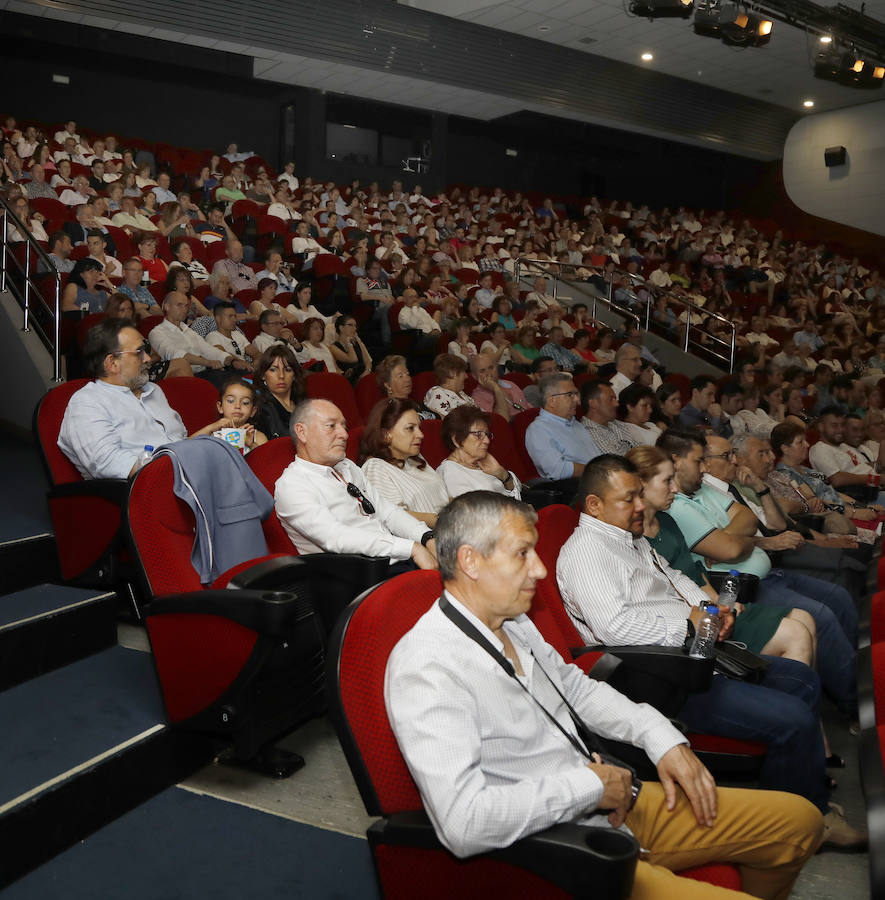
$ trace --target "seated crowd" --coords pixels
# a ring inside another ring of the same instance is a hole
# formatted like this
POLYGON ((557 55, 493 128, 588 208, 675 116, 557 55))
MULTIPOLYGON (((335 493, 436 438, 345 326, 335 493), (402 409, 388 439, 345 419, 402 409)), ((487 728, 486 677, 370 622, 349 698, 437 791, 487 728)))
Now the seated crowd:
POLYGON ((184 180, 141 166, 112 138, 88 141, 71 121, 49 143, 13 122, 5 140, 3 188, 27 224, 48 221, 28 203, 77 193, 76 221, 49 222, 47 248, 65 278, 64 316, 97 315, 80 354, 91 381, 71 397, 58 443, 85 478, 132 476, 143 448, 242 427, 246 454, 275 437, 294 441, 295 458, 275 482, 275 512, 297 552, 361 553, 389 559, 391 576, 417 568, 441 570, 447 602, 521 678, 511 679, 470 641, 455 642, 437 603, 393 651, 385 691, 391 723, 441 840, 459 856, 481 852, 565 820, 625 822, 650 853, 637 870, 636 897, 662 896, 673 868, 730 859, 740 866, 748 894, 785 898, 804 860, 818 848, 861 849, 867 839, 831 802, 833 755, 817 711, 822 692, 836 705, 846 728, 857 728, 857 607, 878 526, 885 518, 885 404, 879 382, 885 363, 885 284, 857 262, 714 215, 588 203, 574 219, 549 202, 535 209, 523 195, 474 189, 426 198, 420 188, 318 185, 254 161, 218 157, 184 180), (767 670, 758 685, 717 676, 707 691, 686 695, 626 674, 604 686, 567 666, 525 617, 538 580, 553 578, 569 616, 586 644, 683 646, 718 595, 717 578, 732 569, 759 579, 755 603, 719 608, 720 640, 734 638, 766 658, 767 670), (516 275, 520 256, 559 265, 553 274, 603 288, 612 276, 615 298, 626 307, 650 300, 657 332, 677 336, 691 322, 709 348, 722 338, 721 316, 737 325, 741 356, 731 377, 667 373, 629 321, 616 333, 589 316, 586 304, 552 294, 553 283, 530 272, 531 292, 516 275), (692 732, 766 743, 759 783, 768 795, 719 788, 667 717, 682 721, 692 732), (642 747, 662 780, 631 799, 629 778, 580 743, 569 714, 573 705, 598 733, 642 747), (171 376, 207 378, 220 390, 217 405, 191 436, 155 382, 171 376), (536 490, 581 513, 550 574, 535 553, 536 490), (311 377, 338 374, 346 392, 374 398, 358 441, 350 443, 343 409, 307 389, 311 377), (237 202, 266 205, 266 234, 245 233, 237 202), (521 479, 491 438, 505 428, 528 464, 521 479), (431 428, 444 449, 434 468, 421 450, 431 428), (667 826, 692 852, 665 851, 667 826), (732 850, 737 827, 753 851, 732 850))

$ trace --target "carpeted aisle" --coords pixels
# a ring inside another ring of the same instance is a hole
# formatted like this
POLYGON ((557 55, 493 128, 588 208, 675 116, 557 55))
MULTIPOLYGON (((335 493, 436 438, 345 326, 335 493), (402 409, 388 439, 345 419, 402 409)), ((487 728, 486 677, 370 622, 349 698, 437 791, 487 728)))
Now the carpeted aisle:
POLYGON ((133 900, 309 900, 375 900, 378 896, 367 841, 328 831, 175 787, 170 788, 7 888, 3 893, 4 900, 42 900, 58 896, 70 900, 103 900, 122 897, 133 900))

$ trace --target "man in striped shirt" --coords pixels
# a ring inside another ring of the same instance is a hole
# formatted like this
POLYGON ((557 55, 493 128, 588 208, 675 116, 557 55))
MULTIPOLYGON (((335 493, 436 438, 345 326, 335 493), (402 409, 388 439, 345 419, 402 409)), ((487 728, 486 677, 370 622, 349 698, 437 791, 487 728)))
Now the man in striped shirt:
MULTIPOLYGON (((580 522, 561 550, 557 563, 557 581, 566 609, 584 639, 591 644, 681 646, 702 616, 698 604, 710 602, 706 594, 683 574, 656 555, 643 535, 642 484, 634 464, 622 457, 605 453, 586 465, 578 491, 580 522)), ((806 664, 783 658, 766 657, 769 667, 761 685, 715 676, 707 692, 689 694, 675 715, 692 731, 766 743, 768 747, 759 778, 763 788, 796 792, 815 804, 825 817, 825 844, 856 848, 865 844, 865 834, 850 827, 836 810, 829 807, 829 793, 825 783, 825 751, 816 711, 821 688, 818 677, 806 664)), ((726 618, 721 637, 728 637, 733 621, 726 618)))

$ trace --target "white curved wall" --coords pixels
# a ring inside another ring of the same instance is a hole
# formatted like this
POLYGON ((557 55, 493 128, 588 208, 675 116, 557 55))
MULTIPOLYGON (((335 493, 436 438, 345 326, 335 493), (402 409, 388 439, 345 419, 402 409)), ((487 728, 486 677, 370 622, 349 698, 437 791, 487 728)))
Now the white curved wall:
POLYGON ((812 115, 798 121, 789 132, 785 144, 783 162, 783 178, 786 191, 795 205, 808 213, 885 236, 885 100, 853 107, 812 115), (847 151, 846 165, 827 169, 824 162, 824 149, 831 146, 844 146, 847 151))

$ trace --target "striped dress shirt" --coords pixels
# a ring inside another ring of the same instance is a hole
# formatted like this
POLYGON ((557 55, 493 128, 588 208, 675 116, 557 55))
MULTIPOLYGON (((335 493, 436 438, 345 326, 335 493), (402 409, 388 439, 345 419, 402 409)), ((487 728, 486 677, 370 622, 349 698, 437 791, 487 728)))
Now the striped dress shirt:
POLYGON ((692 608, 709 599, 708 595, 683 573, 674 569, 653 551, 646 539, 582 513, 577 527, 561 549, 556 568, 557 581, 567 612, 587 644, 680 646, 686 637, 687 621, 692 608))

